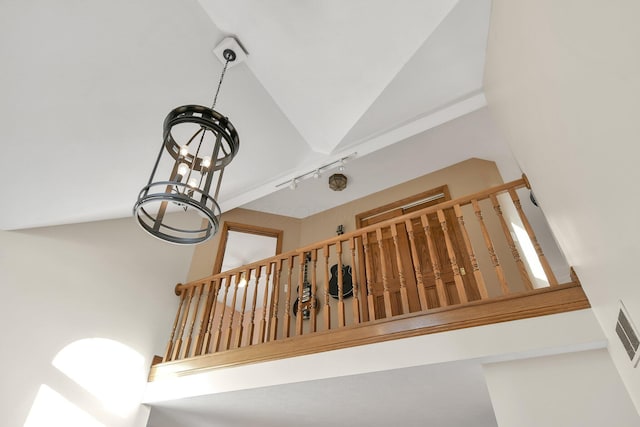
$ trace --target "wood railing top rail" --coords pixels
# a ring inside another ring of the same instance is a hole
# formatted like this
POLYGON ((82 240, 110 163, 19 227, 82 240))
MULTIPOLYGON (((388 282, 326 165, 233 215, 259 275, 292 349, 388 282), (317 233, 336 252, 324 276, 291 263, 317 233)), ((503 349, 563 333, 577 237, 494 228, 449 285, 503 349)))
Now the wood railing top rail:
POLYGON ((182 290, 203 283, 226 277, 230 277, 267 264, 287 259, 312 250, 334 245, 340 242, 348 241, 352 238, 359 237, 370 232, 374 232, 379 229, 403 222, 410 219, 417 218, 423 215, 437 213, 438 211, 452 208, 457 205, 462 206, 470 204, 474 201, 488 199, 493 195, 521 188, 528 187, 528 182, 524 174, 522 178, 468 195, 447 201, 412 212, 370 225, 358 229, 338 236, 334 236, 328 239, 310 244, 272 257, 267 258, 220 273, 212 275, 183 284, 178 284, 175 289, 177 295, 182 290))

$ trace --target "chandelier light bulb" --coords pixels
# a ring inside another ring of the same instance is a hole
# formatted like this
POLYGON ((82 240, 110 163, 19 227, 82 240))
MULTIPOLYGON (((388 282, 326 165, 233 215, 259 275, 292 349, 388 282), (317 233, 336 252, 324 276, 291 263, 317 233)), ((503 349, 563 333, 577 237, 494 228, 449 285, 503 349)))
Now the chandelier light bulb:
POLYGON ((177 173, 180 177, 181 178, 187 175, 188 171, 189 171, 189 167, 187 164, 183 163, 181 163, 178 167, 178 169, 177 173))
POLYGON ((189 154, 189 150, 187 145, 183 145, 182 147, 181 145, 180 152, 179 150, 181 156, 185 157, 186 156, 189 154))
POLYGON ((197 181, 195 178, 190 178, 187 184, 188 186, 193 188, 197 187, 198 182, 197 181))
POLYGON ((203 158, 201 163, 202 167, 207 168, 209 168, 211 164, 211 158, 207 156, 203 158))

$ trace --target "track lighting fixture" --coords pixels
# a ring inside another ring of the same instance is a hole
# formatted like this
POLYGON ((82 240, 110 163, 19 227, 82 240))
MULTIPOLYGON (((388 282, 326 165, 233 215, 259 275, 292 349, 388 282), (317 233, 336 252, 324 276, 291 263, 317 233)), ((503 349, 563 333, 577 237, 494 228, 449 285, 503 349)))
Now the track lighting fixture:
POLYGON ((303 174, 297 176, 289 180, 276 185, 276 188, 280 188, 286 185, 288 185, 290 189, 294 190, 302 180, 312 177, 315 179, 319 179, 322 175, 322 173, 337 167, 340 172, 344 172, 345 168, 344 164, 348 161, 354 158, 358 154, 355 152, 329 163, 323 165, 303 174))

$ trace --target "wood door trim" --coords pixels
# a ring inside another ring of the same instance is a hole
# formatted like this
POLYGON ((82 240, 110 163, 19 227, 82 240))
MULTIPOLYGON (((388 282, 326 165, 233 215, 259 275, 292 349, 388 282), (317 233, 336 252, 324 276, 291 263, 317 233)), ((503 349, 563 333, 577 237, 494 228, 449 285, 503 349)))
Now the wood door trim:
POLYGON ((382 206, 360 213, 355 216, 356 224, 356 228, 361 228, 363 220, 371 218, 389 211, 407 206, 424 199, 440 194, 444 194, 444 201, 452 200, 447 184, 434 188, 421 193, 416 194, 382 206))
POLYGON ((222 228, 220 240, 212 273, 214 275, 220 273, 228 239, 228 232, 233 231, 269 237, 273 237, 277 239, 275 256, 282 253, 282 245, 283 231, 260 226, 225 221, 222 228))

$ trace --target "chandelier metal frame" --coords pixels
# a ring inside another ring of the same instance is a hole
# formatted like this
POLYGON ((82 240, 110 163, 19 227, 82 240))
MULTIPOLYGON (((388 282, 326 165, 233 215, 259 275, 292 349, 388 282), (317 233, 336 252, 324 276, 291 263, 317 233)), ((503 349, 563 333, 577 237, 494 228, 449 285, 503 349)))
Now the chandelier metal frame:
POLYGON ((195 244, 203 242, 215 235, 219 228, 221 211, 217 201, 224 169, 235 157, 239 149, 239 139, 237 131, 226 116, 214 110, 215 106, 228 64, 236 59, 236 53, 231 49, 225 49, 223 55, 226 60, 211 108, 198 105, 186 105, 175 108, 166 117, 163 127, 163 141, 157 158, 147 185, 143 187, 133 208, 134 215, 143 229, 155 237, 176 244, 195 244), (193 211, 206 221, 185 221, 178 213, 193 211), (186 125, 195 130, 185 142, 181 131, 186 125), (168 179, 158 179, 158 176, 168 176, 168 179), (170 170, 167 174, 166 165, 170 170))

